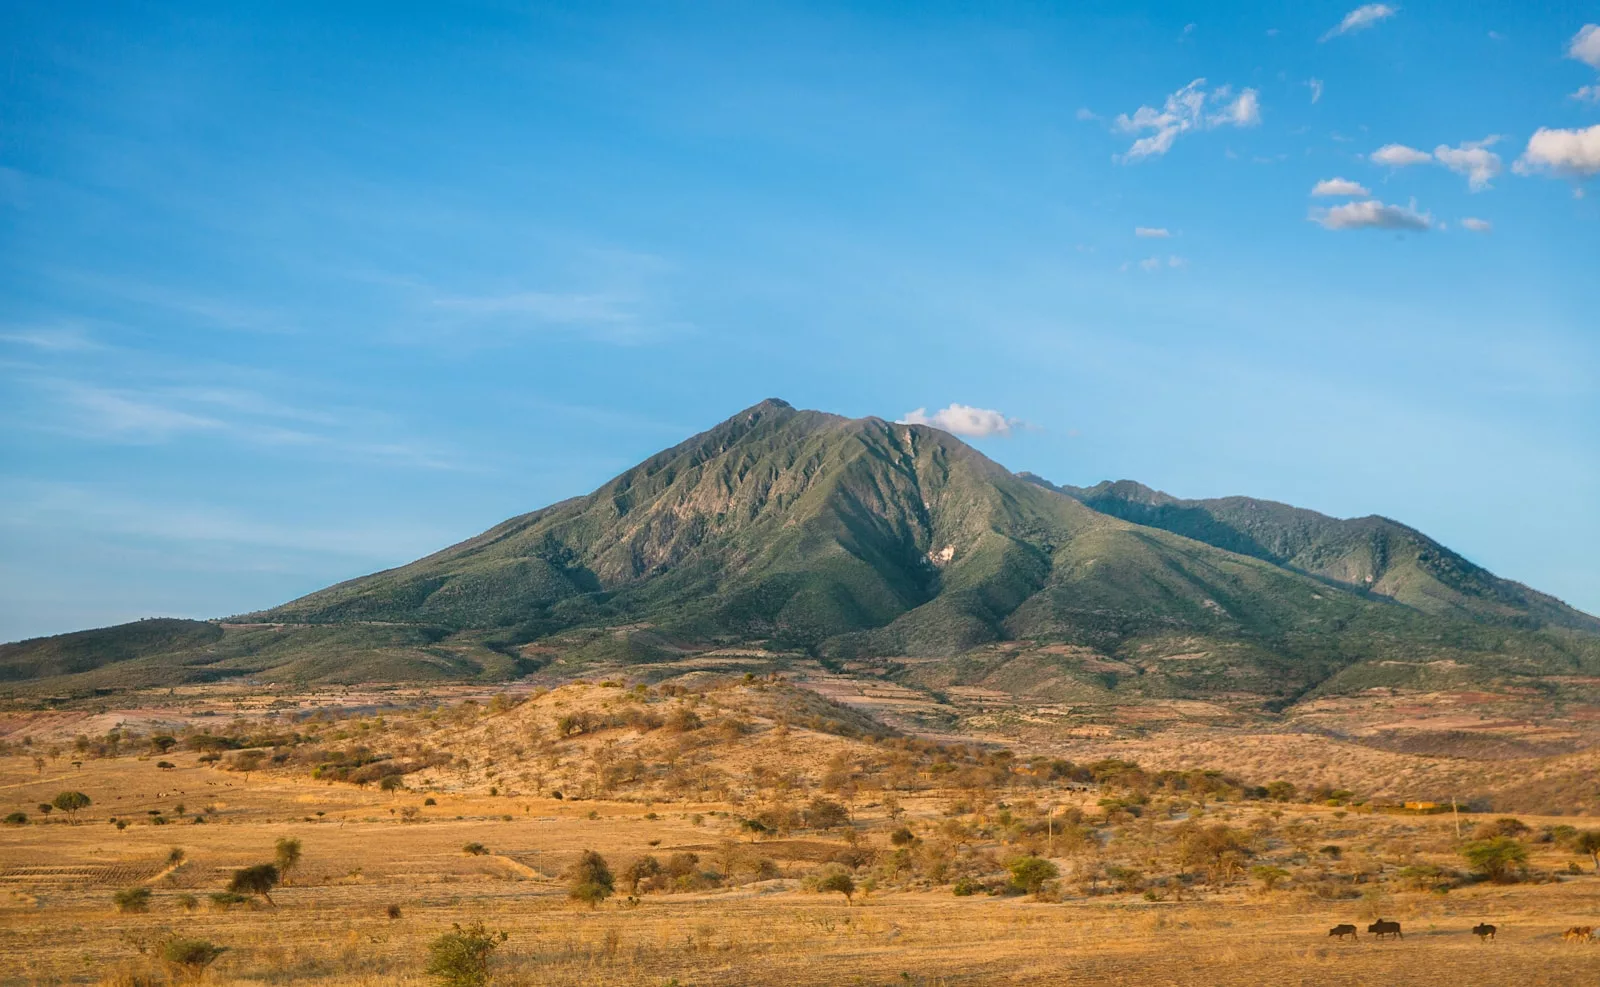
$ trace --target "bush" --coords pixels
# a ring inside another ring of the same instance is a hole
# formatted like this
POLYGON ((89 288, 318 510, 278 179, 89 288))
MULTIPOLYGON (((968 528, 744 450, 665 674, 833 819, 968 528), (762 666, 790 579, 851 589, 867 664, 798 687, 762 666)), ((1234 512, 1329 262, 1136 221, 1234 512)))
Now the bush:
POLYGON ((1278 884, 1290 877, 1290 872, 1278 866, 1262 864, 1251 868, 1250 874, 1261 882, 1263 889, 1269 892, 1275 890, 1278 884))
POLYGON ((264 863, 236 870, 233 874, 228 888, 229 892, 245 895, 258 894, 270 905, 274 905, 269 893, 280 882, 280 875, 276 864, 264 863))
POLYGON ((300 840, 292 837, 280 837, 275 844, 275 863, 279 877, 284 884, 289 884, 292 871, 298 866, 302 856, 302 845, 300 840))
POLYGON ((642 882, 648 881, 662 873, 662 867, 658 859, 652 855, 646 855, 634 860, 624 872, 623 877, 628 886, 630 893, 637 894, 642 882))
POLYGON ((1488 840, 1498 837, 1522 837, 1531 831, 1529 827, 1519 819, 1512 817, 1502 817, 1492 821, 1481 824, 1474 831, 1474 839, 1481 841, 1488 840))
POLYGON ((210 894, 209 899, 214 909, 226 912, 234 906, 248 903, 250 899, 245 895, 229 891, 210 894))
POLYGON ((588 904, 592 908, 611 896, 614 890, 614 878, 603 857, 595 851, 585 850, 577 861, 567 872, 569 898, 588 904))
POLYGON ((477 842, 469 842, 463 845, 463 853, 476 856, 481 855, 487 855, 489 851, 484 844, 477 842))
POLYGON ((816 882, 816 890, 820 893, 828 893, 837 892, 845 896, 848 907, 853 901, 853 895, 856 890, 855 882, 849 873, 842 867, 834 865, 822 874, 816 882))
POLYGON ((3 821, 7 825, 18 826, 25 825, 29 819, 24 812, 19 811, 15 811, 5 816, 3 821))
POLYGON ((390 903, 386 908, 386 915, 389 920, 399 920, 402 916, 402 907, 397 903, 390 903))
POLYGON ((955 896, 972 896, 983 890, 983 886, 973 879, 966 877, 961 877, 954 883, 952 891, 955 896))
POLYGON ((1526 846, 1519 841, 1508 836, 1496 836, 1491 838, 1470 842, 1461 848, 1461 854, 1475 870, 1485 878, 1496 883, 1513 883, 1525 873, 1528 854, 1526 846))
POLYGON ((195 938, 174 937, 165 941, 159 948, 159 957, 172 973, 174 981, 197 982, 202 979, 207 968, 226 951, 226 947, 220 947, 206 940, 195 938))
POLYGON ((848 810, 840 803, 822 798, 818 798, 811 801, 803 814, 807 827, 826 830, 847 824, 849 820, 848 810))
POLYGON ((1058 877, 1059 871, 1055 864, 1045 859, 1030 855, 1015 857, 1006 865, 1010 875, 1010 885, 1015 890, 1036 895, 1043 889, 1045 883, 1058 877))
POLYGON ((142 887, 134 887, 120 890, 114 893, 113 900, 117 910, 124 913, 142 913, 148 911, 153 892, 148 888, 142 887))
POLYGON ((188 893, 182 893, 177 896, 175 900, 177 905, 186 912, 192 912, 196 910, 198 906, 198 900, 194 894, 188 893))
POLYGON ((908 846, 916 841, 915 835, 909 827, 901 826, 893 831, 890 835, 890 840, 891 844, 897 847, 908 846))
POLYGON ((479 987, 489 982, 489 963, 493 952, 509 938, 505 931, 491 932, 479 921, 465 927, 458 923, 453 925, 452 931, 442 934, 430 943, 428 961, 425 970, 444 987, 479 987))

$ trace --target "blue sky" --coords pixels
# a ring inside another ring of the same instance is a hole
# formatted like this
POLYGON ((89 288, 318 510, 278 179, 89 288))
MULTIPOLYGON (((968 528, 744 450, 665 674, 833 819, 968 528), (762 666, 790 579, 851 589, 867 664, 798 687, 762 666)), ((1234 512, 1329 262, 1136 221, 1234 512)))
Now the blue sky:
POLYGON ((850 415, 923 416, 953 425, 998 461, 1070 484, 1129 477, 1186 497, 1249 493, 1345 516, 1379 513, 1409 522, 1494 570, 1600 612, 1600 56, 1599 3, 1343 4, 1037 4, 33 4, 0 4, 0 640, 162 614, 217 616, 272 605, 333 581, 406 561, 516 514, 591 489, 634 462, 767 396, 850 415))

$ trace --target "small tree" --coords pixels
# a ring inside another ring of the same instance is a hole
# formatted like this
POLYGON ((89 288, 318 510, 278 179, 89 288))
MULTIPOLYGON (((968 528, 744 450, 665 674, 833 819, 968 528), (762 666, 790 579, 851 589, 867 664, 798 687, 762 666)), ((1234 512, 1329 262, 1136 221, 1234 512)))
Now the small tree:
POLYGON ((120 890, 114 893, 113 898, 117 911, 124 913, 142 913, 148 911, 152 893, 150 889, 145 887, 133 887, 120 890))
POLYGON ((226 947, 218 946, 206 940, 195 938, 173 937, 161 944, 158 955, 171 972, 173 981, 196 984, 202 980, 208 967, 226 951, 226 947))
POLYGON ((259 769, 262 762, 262 752, 258 750, 244 750, 233 756, 231 763, 232 769, 243 773, 247 783, 249 774, 259 769))
POLYGON ((1587 830, 1578 833, 1574 840, 1573 845, 1575 849, 1589 855, 1596 869, 1596 873, 1600 875, 1600 830, 1587 830))
POLYGON ((1260 881, 1264 890, 1270 892, 1274 890, 1284 880, 1290 877, 1290 872, 1283 868, 1272 865, 1262 864, 1251 868, 1251 875, 1260 881))
POLYGON ((56 795, 51 804, 55 808, 67 813, 70 821, 75 822, 77 813, 92 804, 90 797, 83 793, 72 791, 64 791, 56 795))
POLYGON ((652 855, 648 854, 632 861, 624 872, 623 877, 628 886, 630 894, 638 894, 640 883, 662 874, 662 867, 658 859, 652 855))
POLYGON ((504 931, 489 932, 481 920, 465 927, 458 923, 453 925, 453 930, 437 937, 429 946, 429 958, 425 972, 436 978, 441 987, 479 987, 489 982, 489 962, 493 953, 509 936, 504 931))
POLYGON ((820 893, 828 893, 837 892, 845 896, 848 908, 853 902, 853 895, 856 890, 856 886, 850 874, 843 867, 835 866, 821 876, 817 881, 816 890, 820 893))
POLYGON ((1471 842, 1461 848, 1461 854, 1473 868, 1489 880, 1499 883, 1508 883, 1515 880, 1525 868, 1528 857, 1527 847, 1517 840, 1507 836, 1498 836, 1471 842))
POLYGON ((275 861, 281 883, 287 885, 291 883, 291 874, 301 860, 302 854, 302 845, 300 839, 289 837, 280 837, 275 844, 275 861))
POLYGON ((585 850, 575 864, 567 872, 569 895, 573 900, 584 902, 593 908, 610 896, 614 891, 614 878, 603 857, 595 851, 585 850))
POLYGON ((1010 861, 1007 868, 1011 875, 1010 884, 1016 890, 1036 895, 1042 890, 1045 883, 1059 876, 1059 871, 1055 864, 1045 859, 1030 855, 1023 855, 1010 861))
POLYGON ((269 905, 276 906, 270 897, 270 891, 279 884, 280 876, 277 868, 274 864, 264 863, 236 870, 231 878, 228 890, 232 893, 244 895, 257 894, 264 898, 269 905))
POLYGON ((25 813, 20 811, 14 811, 4 817, 4 822, 6 825, 17 826, 26 825, 28 818, 25 813))

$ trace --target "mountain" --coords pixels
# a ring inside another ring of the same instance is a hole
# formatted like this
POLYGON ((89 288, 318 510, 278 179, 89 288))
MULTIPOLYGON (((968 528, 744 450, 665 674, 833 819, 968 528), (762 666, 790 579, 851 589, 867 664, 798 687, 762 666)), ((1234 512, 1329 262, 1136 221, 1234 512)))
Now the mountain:
POLYGON ((1600 620, 1517 582, 1500 578, 1410 527, 1381 516, 1341 519, 1279 503, 1240 496, 1201 500, 1183 500, 1127 479, 1086 488, 1056 485, 1027 472, 1019 477, 1070 496, 1102 513, 1185 536, 1207 544, 1400 602, 1425 612, 1528 627, 1556 626, 1600 633, 1600 620))
MULTIPOLYGON (((590 663, 657 663, 741 643, 839 661, 872 661, 925 685, 989 684, 1045 696, 1173 696, 1251 694, 1279 703, 1310 692, 1600 673, 1600 640, 1579 615, 1532 591, 1500 600, 1417 552, 1410 572, 1429 574, 1431 585, 1398 572, 1399 549, 1390 544, 1374 574, 1321 561, 1340 543, 1315 533, 1277 536, 1235 520, 1167 526, 1136 516, 1133 496, 1108 500, 1013 474, 947 433, 924 426, 834 416, 767 400, 625 472, 589 494, 507 520, 480 535, 405 566, 355 579, 226 624, 173 628, 170 647, 136 623, 69 642, 57 637, 0 647, 0 680, 33 690, 77 691, 246 675, 272 681, 347 681, 516 676, 555 659, 574 669, 590 663)), ((1482 586, 1516 586, 1482 573, 1482 586)))

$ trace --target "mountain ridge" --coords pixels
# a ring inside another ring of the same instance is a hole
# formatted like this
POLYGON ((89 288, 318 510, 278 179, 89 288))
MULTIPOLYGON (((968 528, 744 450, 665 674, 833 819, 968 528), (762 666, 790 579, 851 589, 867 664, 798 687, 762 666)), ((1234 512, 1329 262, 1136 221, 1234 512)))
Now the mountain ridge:
POLYGON ((1283 504, 1246 510, 1272 517, 1253 526, 1217 507, 1199 507, 1136 484, 1066 488, 1008 470, 949 433, 930 427, 802 410, 771 398, 644 460, 586 494, 522 514, 413 562, 343 582, 221 625, 222 634, 173 627, 171 648, 147 629, 133 644, 116 634, 0 645, 0 681, 73 689, 159 684, 243 675, 278 681, 345 681, 515 677, 556 660, 567 666, 657 664, 735 644, 834 662, 934 661, 945 684, 981 679, 1060 683, 1066 694, 1170 696, 1252 693, 1280 701, 1322 690, 1600 673, 1600 638, 1577 611, 1479 568, 1394 521, 1363 541, 1335 520, 1283 504), (1376 551, 1386 563, 1369 584, 1359 578, 1376 551))

